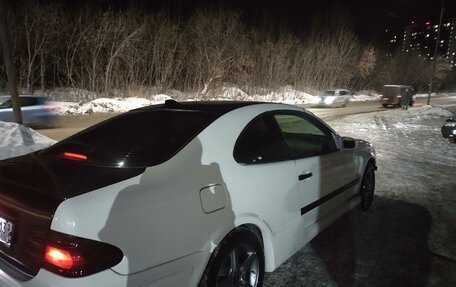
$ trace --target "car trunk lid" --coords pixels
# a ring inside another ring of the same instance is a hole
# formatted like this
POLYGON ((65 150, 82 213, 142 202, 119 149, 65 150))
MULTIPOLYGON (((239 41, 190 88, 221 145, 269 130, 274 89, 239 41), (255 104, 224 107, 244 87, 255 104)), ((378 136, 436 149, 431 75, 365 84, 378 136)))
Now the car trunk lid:
POLYGON ((53 216, 59 204, 66 199, 124 180, 142 173, 145 169, 119 168, 107 168, 80 164, 71 160, 47 158, 32 154, 0 161, 0 260, 6 261, 21 273, 31 276, 36 275, 42 265, 44 253, 53 216))

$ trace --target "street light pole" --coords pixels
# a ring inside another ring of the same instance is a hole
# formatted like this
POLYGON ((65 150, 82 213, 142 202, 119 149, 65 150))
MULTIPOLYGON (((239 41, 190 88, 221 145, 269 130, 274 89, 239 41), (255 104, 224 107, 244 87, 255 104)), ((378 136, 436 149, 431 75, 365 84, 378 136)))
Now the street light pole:
POLYGON ((440 40, 440 35, 442 23, 442 19, 443 17, 445 0, 442 0, 442 3, 440 17, 438 28, 437 38, 436 41, 434 53, 432 70, 430 83, 429 88, 427 101, 427 105, 430 105, 430 101, 431 93, 433 88, 433 84, 434 80, 435 70, 438 54, 438 48, 440 40))

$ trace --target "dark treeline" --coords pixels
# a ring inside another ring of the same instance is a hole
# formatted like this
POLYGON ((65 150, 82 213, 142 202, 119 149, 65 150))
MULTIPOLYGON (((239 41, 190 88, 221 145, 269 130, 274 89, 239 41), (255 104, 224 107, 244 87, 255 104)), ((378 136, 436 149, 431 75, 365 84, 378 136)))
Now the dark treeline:
MULTIPOLYGON (((8 21, 12 39, 20 86, 26 92, 63 87, 74 87, 111 95, 113 90, 128 90, 151 87, 163 92, 173 89, 196 92, 215 90, 224 82, 234 84, 249 92, 256 88, 273 89, 286 85, 292 85, 301 90, 307 90, 340 87, 355 89, 375 89, 384 84, 399 83, 413 85, 418 89, 426 87, 429 77, 430 64, 414 55, 385 57, 384 52, 365 40, 361 41, 353 31, 349 13, 338 10, 326 11, 318 16, 308 17, 302 31, 256 15, 253 21, 244 10, 225 5, 201 5, 188 8, 183 3, 176 11, 166 4, 146 5, 138 1, 128 5, 122 1, 110 6, 107 1, 87 1, 72 5, 70 1, 15 1, 8 9, 8 21)), ((448 83, 448 66, 443 62, 438 65, 438 85, 448 83)), ((0 88, 5 89, 6 79, 3 61, 0 57, 0 88)))

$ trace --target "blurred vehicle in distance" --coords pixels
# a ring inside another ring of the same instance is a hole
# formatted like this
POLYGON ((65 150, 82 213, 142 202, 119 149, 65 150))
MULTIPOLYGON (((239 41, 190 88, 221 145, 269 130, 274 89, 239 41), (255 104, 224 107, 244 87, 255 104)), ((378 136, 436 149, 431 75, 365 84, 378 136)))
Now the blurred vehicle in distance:
POLYGON ((316 106, 325 107, 343 107, 347 106, 349 102, 352 97, 352 95, 350 91, 346 89, 329 89, 331 90, 326 90, 324 91, 318 96, 319 100, 316 104, 316 106))
MULTIPOLYGON (((58 106, 53 104, 48 97, 41 96, 27 95, 19 95, 21 108, 22 112, 23 124, 32 127, 50 127, 54 125, 56 119, 58 106)), ((11 122, 15 121, 13 109, 12 104, 11 96, 5 95, 0 97, 0 121, 11 122)))
POLYGON ((411 86, 401 85, 384 85, 382 89, 382 93, 381 95, 380 102, 383 107, 393 106, 397 106, 397 107, 401 106, 402 97, 409 97, 409 106, 413 106, 415 99, 416 92, 411 86))
POLYGON ((452 117, 448 119, 447 119, 441 129, 442 136, 445 138, 447 138, 455 143, 456 143, 456 117, 452 117))

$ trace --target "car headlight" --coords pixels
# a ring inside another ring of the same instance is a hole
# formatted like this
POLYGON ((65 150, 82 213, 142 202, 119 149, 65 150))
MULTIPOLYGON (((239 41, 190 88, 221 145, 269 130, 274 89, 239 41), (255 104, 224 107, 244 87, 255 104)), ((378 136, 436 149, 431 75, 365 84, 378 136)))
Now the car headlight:
POLYGON ((444 125, 444 126, 449 127, 456 127, 456 122, 446 122, 444 125))
POLYGON ((324 99, 324 103, 329 105, 333 103, 335 99, 335 97, 327 97, 324 99))

